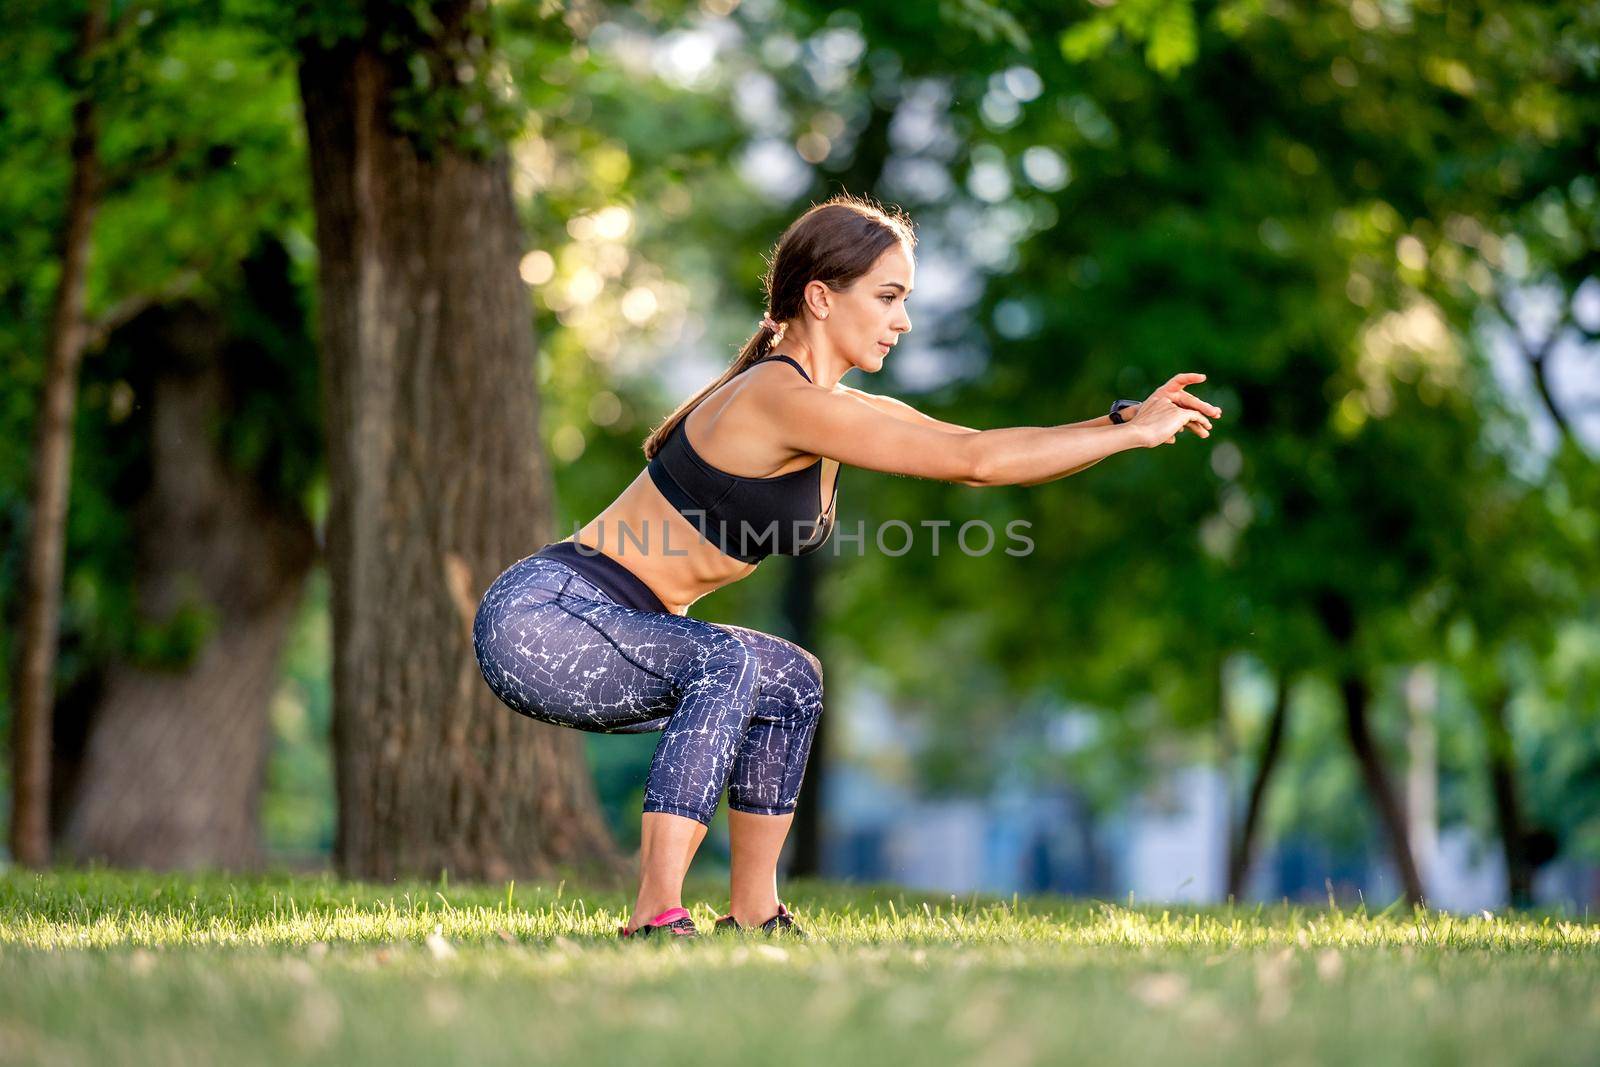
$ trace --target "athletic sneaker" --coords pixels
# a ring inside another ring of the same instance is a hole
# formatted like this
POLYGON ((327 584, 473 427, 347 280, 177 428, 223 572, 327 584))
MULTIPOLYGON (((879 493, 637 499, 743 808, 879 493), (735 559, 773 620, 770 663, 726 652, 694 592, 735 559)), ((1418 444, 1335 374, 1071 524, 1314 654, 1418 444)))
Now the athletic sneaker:
POLYGON ((739 933, 758 929, 769 937, 775 935, 785 935, 806 941, 809 937, 795 921, 793 916, 784 905, 780 903, 778 913, 758 927, 748 928, 742 927, 731 914, 719 918, 714 925, 714 932, 723 933, 739 933))
POLYGON ((680 906, 663 912, 639 927, 630 930, 625 925, 619 928, 619 935, 623 938, 648 937, 658 932, 669 933, 675 937, 698 937, 698 931, 688 911, 680 906))

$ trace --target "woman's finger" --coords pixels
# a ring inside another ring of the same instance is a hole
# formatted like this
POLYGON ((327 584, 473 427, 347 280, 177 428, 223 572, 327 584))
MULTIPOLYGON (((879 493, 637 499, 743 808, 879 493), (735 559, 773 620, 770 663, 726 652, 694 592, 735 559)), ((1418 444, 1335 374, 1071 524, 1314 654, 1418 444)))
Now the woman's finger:
POLYGON ((1202 411, 1214 418, 1222 416, 1221 408, 1181 390, 1170 395, 1175 403, 1193 410, 1202 411))

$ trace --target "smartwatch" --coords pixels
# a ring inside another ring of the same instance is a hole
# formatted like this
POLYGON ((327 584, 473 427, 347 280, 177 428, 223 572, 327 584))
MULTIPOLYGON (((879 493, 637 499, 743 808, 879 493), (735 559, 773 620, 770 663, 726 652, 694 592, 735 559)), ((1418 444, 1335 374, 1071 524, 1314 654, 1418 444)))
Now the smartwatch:
POLYGON ((1119 413, 1124 409, 1132 407, 1138 407, 1140 402, 1126 399, 1115 400, 1111 406, 1109 414, 1110 421, 1114 424, 1124 424, 1127 420, 1119 413))

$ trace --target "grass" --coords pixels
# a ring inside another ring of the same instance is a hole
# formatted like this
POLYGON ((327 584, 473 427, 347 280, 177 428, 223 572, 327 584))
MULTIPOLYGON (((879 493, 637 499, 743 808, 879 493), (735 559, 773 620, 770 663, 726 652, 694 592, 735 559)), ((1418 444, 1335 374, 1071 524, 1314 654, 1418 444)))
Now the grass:
MULTIPOLYGON (((925 1063, 1587 1063, 1600 1061, 1600 925, 1552 916, 1464 917, 1392 908, 1382 914, 1327 908, 1162 909, 1041 897, 996 901, 814 883, 789 886, 790 904, 815 936, 812 942, 704 938, 688 944, 617 943, 624 896, 561 885, 460 887, 421 883, 379 886, 312 877, 163 876, 98 870, 0 874, 0 1062, 220 1063, 603 1062, 780 1064, 925 1063)), ((718 887, 694 885, 695 919, 707 930, 718 887)))

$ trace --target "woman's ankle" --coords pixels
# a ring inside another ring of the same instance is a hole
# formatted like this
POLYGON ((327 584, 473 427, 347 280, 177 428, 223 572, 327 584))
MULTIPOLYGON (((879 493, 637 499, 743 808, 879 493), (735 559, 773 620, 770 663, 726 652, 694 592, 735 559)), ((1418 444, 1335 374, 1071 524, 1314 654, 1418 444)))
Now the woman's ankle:
POLYGON ((758 926, 770 919, 778 913, 779 903, 775 895, 769 898, 761 898, 731 901, 730 913, 741 926, 758 926))
POLYGON ((680 895, 676 897, 656 896, 638 898, 632 910, 628 926, 634 928, 649 922, 664 913, 683 906, 680 895))

